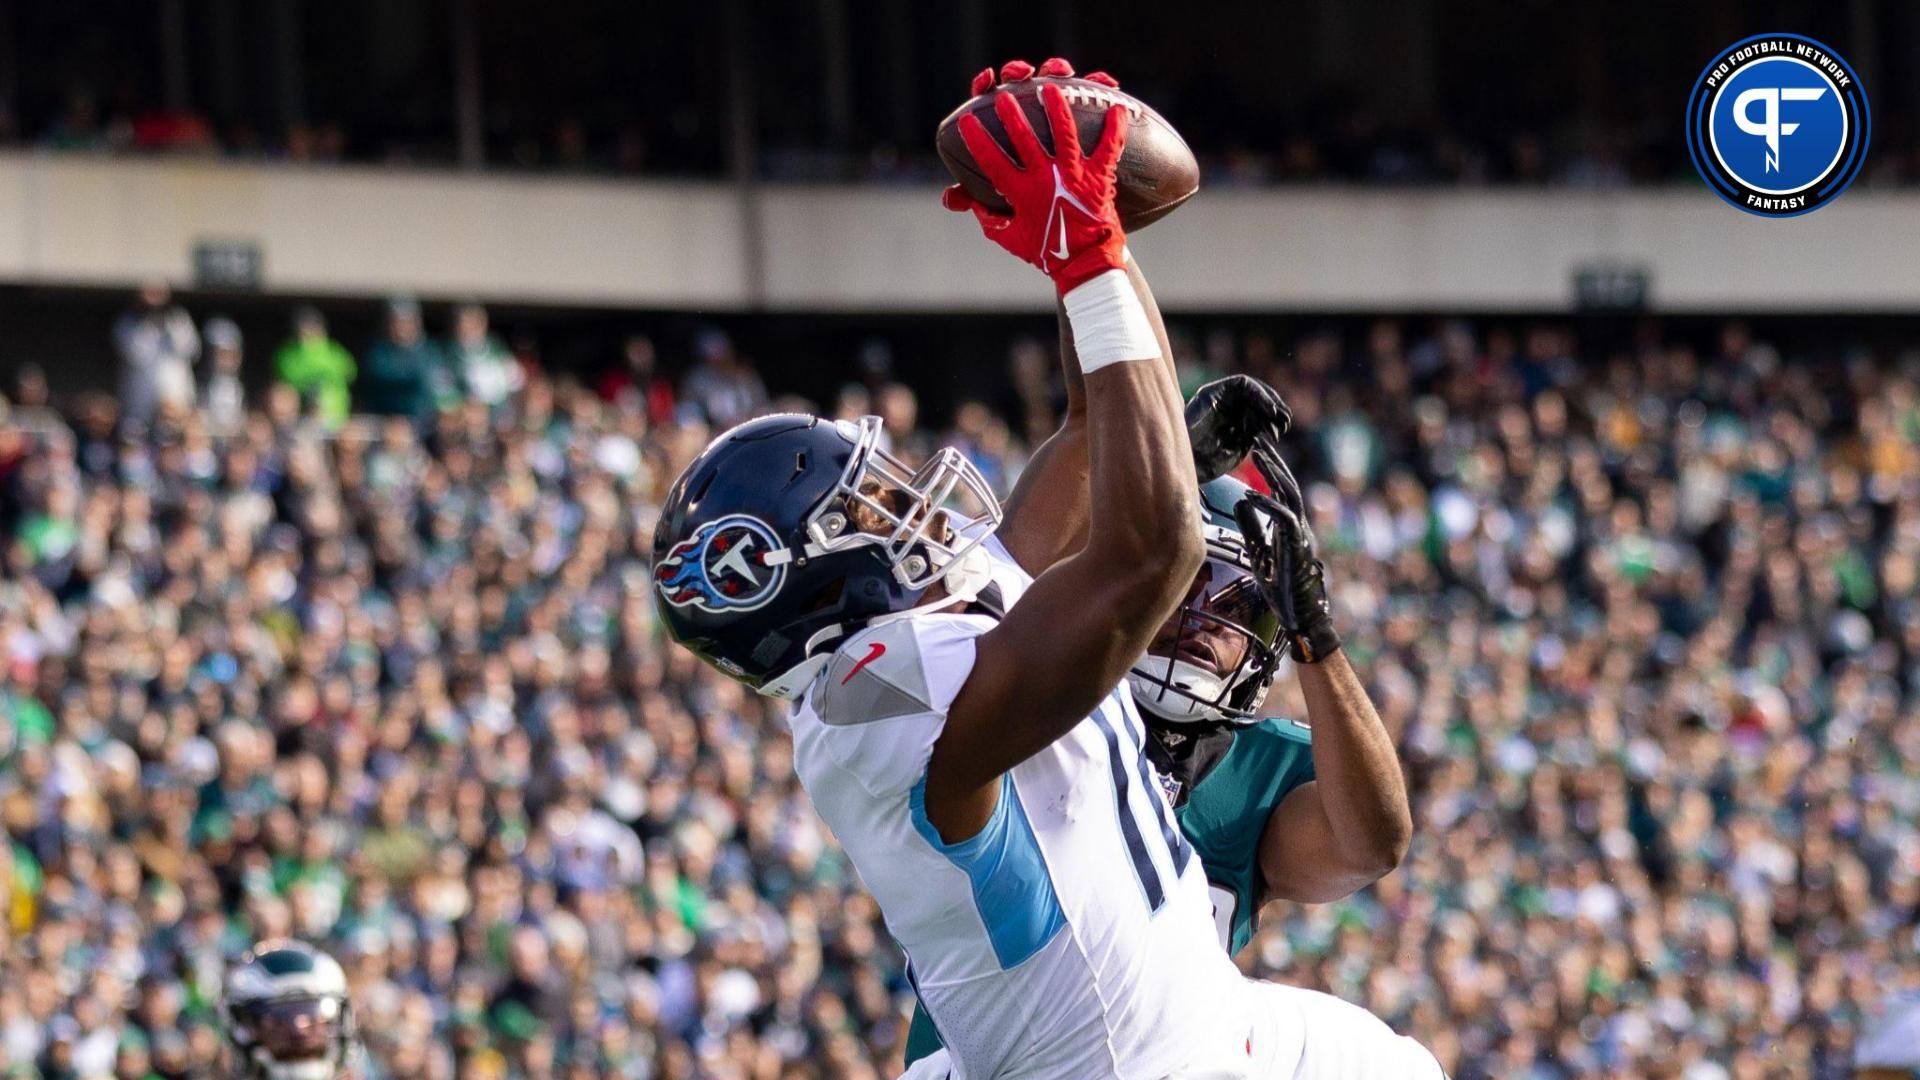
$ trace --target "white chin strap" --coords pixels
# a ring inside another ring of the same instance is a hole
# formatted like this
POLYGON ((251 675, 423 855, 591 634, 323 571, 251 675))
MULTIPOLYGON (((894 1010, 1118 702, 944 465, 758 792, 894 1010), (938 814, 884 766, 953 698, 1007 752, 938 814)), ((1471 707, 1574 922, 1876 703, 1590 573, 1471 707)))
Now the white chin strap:
POLYGON ((992 581, 992 563, 984 545, 975 545, 965 550, 944 571, 938 581, 944 587, 945 595, 929 603, 875 617, 869 620, 868 626, 876 626, 969 603, 992 581))
POLYGON ((1222 701, 1229 684, 1225 678, 1183 660, 1147 654, 1129 671, 1128 680, 1135 701, 1138 706, 1169 722, 1185 723, 1226 719, 1224 713, 1202 701, 1222 701))
POLYGON ((992 582, 993 564, 984 544, 977 544, 963 551, 946 571, 941 580, 949 599, 959 602, 971 602, 992 582))

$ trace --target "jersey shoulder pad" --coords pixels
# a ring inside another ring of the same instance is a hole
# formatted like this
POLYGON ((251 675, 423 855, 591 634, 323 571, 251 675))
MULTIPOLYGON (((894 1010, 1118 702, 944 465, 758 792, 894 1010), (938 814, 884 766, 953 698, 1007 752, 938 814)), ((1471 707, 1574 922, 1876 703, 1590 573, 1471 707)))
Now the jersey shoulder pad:
POLYGON ((886 622, 854 634, 837 652, 817 682, 813 706, 822 723, 834 726, 856 725, 916 714, 943 715, 973 667, 973 640, 992 624, 988 620, 969 616, 931 615, 886 622))
POLYGON ((1253 733, 1258 733, 1255 737, 1268 738, 1276 738, 1305 745, 1311 745, 1312 731, 1310 724, 1306 720, 1283 718, 1269 718, 1261 721, 1245 732, 1241 732, 1241 737, 1253 733))
POLYGON ((1288 719, 1269 719, 1238 731, 1226 758, 1216 772, 1250 778, 1268 792, 1275 803, 1294 787, 1314 778, 1311 748, 1311 728, 1303 721, 1288 719))

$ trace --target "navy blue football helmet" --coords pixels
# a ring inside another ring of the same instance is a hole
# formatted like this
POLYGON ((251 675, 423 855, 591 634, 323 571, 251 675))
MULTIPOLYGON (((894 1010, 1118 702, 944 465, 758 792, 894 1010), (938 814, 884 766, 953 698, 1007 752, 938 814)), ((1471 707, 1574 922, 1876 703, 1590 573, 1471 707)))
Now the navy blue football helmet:
POLYGON ((945 583, 945 598, 969 599, 988 579, 983 542, 1000 523, 1000 505, 978 470, 954 448, 943 449, 914 471, 881 449, 882 424, 876 416, 854 423, 799 414, 776 414, 748 421, 718 436, 681 474, 668 493, 653 539, 653 581, 660 611, 672 637, 727 674, 769 696, 792 697, 803 691, 840 641, 879 616, 910 610, 935 583, 945 583))

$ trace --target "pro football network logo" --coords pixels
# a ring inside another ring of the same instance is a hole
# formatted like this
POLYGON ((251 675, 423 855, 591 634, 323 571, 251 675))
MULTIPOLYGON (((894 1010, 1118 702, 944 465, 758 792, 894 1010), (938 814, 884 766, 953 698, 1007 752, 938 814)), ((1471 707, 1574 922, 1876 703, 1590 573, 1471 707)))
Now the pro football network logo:
POLYGON ((1820 208, 1842 193, 1862 168, 1870 140, 1870 115, 1866 95, 1852 66, 1823 43, 1796 34, 1763 34, 1734 43, 1706 65, 1690 97, 1687 116, 1688 148, 1698 171, 1715 193, 1735 207, 1763 217, 1792 217, 1820 208))
POLYGON ((675 545, 654 569, 655 584, 665 602, 674 607, 692 607, 712 613, 751 611, 763 606, 778 594, 787 572, 786 564, 767 566, 766 556, 782 547, 774 531, 762 521, 748 515, 729 515, 699 527, 691 537, 675 545))

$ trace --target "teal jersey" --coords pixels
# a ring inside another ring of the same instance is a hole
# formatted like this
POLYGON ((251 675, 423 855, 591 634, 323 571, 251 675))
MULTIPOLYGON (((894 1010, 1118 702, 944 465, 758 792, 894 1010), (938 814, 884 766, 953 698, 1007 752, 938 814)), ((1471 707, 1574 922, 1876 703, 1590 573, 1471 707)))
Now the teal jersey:
MULTIPOLYGON (((1208 880, 1221 942, 1231 956, 1240 952, 1253 937, 1266 888, 1258 861, 1259 845, 1269 818, 1286 795, 1314 778, 1310 728, 1302 721, 1269 719, 1237 731, 1227 751, 1180 803, 1176 783, 1161 773, 1160 779, 1178 805, 1175 812, 1179 826, 1201 859, 1208 880)), ((905 1061, 910 1064, 940 1048, 939 1036, 924 1008, 916 1006, 908 1036, 905 1061)))
POLYGON ((1222 942, 1231 956, 1239 953, 1252 938, 1266 890, 1258 859, 1260 842, 1273 811, 1289 793, 1314 778, 1310 728, 1301 721, 1270 719, 1238 731, 1225 756, 1197 783, 1175 813, 1180 826, 1202 861, 1211 891, 1222 942))

